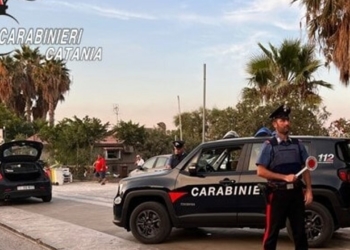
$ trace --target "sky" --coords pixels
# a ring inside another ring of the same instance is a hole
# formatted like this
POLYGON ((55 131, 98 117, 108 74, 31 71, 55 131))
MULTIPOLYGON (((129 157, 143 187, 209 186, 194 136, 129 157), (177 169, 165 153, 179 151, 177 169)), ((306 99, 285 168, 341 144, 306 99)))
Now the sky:
MULTIPOLYGON (((8 17, 0 16, 4 28, 84 28, 79 47, 102 48, 102 61, 68 61, 67 66, 71 71, 73 83, 65 101, 59 104, 56 110, 56 122, 66 117, 71 118, 75 115, 80 118, 86 116, 99 118, 103 122, 114 124, 118 121, 132 122, 147 127, 156 127, 158 122, 164 122, 169 130, 174 128, 173 118, 180 112, 191 112, 203 106, 204 64, 206 65, 206 90, 205 101, 207 109, 234 107, 239 100, 242 89, 248 84, 245 67, 251 57, 260 53, 257 43, 259 42, 266 46, 270 43, 278 47, 284 39, 307 39, 305 32, 300 30, 300 21, 304 21, 304 11, 298 3, 291 5, 289 0, 158 0, 106 0, 102 1, 84 0, 38 0, 34 1, 16 0, 9 0, 7 12, 18 20, 18 24, 8 17)), ((350 90, 340 83, 337 69, 320 69, 314 77, 334 84, 334 90, 320 89, 320 94, 328 111, 332 113, 330 121, 342 117, 348 119, 349 115, 345 108, 349 103, 350 90)), ((44 53, 47 46, 43 45, 39 48, 44 53)), ((68 45, 56 45, 63 48, 68 45)))

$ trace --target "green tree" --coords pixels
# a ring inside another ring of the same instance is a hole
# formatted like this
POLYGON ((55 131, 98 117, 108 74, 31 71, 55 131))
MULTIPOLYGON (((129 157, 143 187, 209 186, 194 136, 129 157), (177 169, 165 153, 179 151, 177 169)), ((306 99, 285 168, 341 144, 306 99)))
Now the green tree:
POLYGON ((15 113, 18 117, 24 116, 25 102, 22 95, 20 86, 24 76, 19 69, 20 64, 16 61, 15 61, 13 57, 9 56, 4 56, 0 58, 0 99, 3 104, 15 113))
MULTIPOLYGON (((330 115, 330 113, 326 111, 326 107, 316 108, 313 105, 303 104, 290 98, 286 99, 287 105, 291 107, 292 111, 290 116, 291 118, 291 134, 298 135, 328 135, 325 124, 330 115)), ((253 106, 249 101, 243 100, 237 104, 237 116, 234 130, 239 133, 240 136, 253 136, 262 126, 267 127, 273 131, 274 129, 269 118, 270 114, 279 106, 283 104, 278 101, 270 102, 266 105, 262 106, 253 106)))
MULTIPOLYGON (((229 107, 223 110, 215 108, 211 110, 206 108, 205 141, 220 139, 229 131, 235 128, 237 112, 234 108, 229 107)), ((183 139, 186 143, 186 148, 190 150, 202 143, 203 119, 203 107, 198 109, 190 112, 186 112, 181 114, 181 118, 183 134, 183 139)), ((179 115, 174 116, 174 122, 177 127, 179 127, 179 115)), ((174 132, 174 140, 175 138, 179 139, 179 132, 178 130, 174 132)))
POLYGON ((15 52, 14 57, 17 61, 17 65, 16 70, 20 75, 18 83, 19 87, 20 87, 21 93, 25 101, 25 113, 26 119, 29 123, 32 119, 32 110, 33 102, 36 98, 36 84, 34 75, 35 75, 36 68, 40 67, 41 60, 43 59, 43 56, 40 54, 39 47, 32 49, 26 45, 22 45, 20 49, 16 49, 15 52))
POLYGON ((236 129, 235 124, 238 122, 236 121, 237 115, 237 110, 231 107, 222 110, 215 108, 214 108, 208 112, 207 119, 208 128, 207 129, 207 137, 211 140, 213 140, 222 139, 223 137, 228 131, 236 129))
POLYGON ((350 22, 350 1, 346 0, 292 0, 291 3, 300 2, 306 11, 305 14, 305 20, 309 38, 309 40, 313 43, 317 42, 321 49, 328 65, 332 62, 339 69, 341 82, 347 87, 349 83, 350 71, 350 28, 349 30, 350 22))
POLYGON ((171 143, 173 139, 172 138, 171 134, 167 134, 163 129, 159 128, 153 128, 151 129, 147 129, 146 132, 145 139, 143 144, 139 145, 139 149, 138 147, 140 153, 143 157, 145 159, 158 155, 164 154, 168 154, 172 153, 172 145, 171 143))
MULTIPOLYGON (((186 145, 190 141, 199 143, 202 141, 203 119, 203 110, 204 109, 200 108, 197 110, 195 110, 191 112, 187 112, 181 113, 182 135, 182 139, 186 141, 186 145)), ((178 127, 180 127, 180 122, 179 115, 175 115, 177 116, 174 116, 174 124, 178 127)), ((176 139, 181 139, 179 129, 176 134, 176 139)))
POLYGON ((350 137, 350 120, 344 118, 340 118, 332 122, 331 123, 328 129, 329 131, 330 136, 339 137, 350 137))
POLYGON ((50 144, 51 148, 50 149, 52 157, 64 164, 82 166, 90 164, 91 155, 91 141, 98 141, 104 138, 107 134, 109 123, 102 124, 100 120, 96 118, 90 118, 86 115, 82 120, 74 116, 73 119, 66 118, 61 121, 55 126, 46 126, 41 129, 39 136, 50 144))
POLYGON ((142 144, 144 144, 146 136, 146 130, 144 126, 140 126, 139 123, 134 123, 131 121, 126 122, 122 121, 120 121, 118 125, 117 125, 112 129, 117 139, 124 140, 125 145, 133 145, 136 149, 140 148, 142 144))
POLYGON ((322 66, 321 62, 315 58, 315 48, 312 44, 301 45, 300 40, 284 40, 279 48, 269 44, 269 50, 259 43, 258 44, 263 53, 252 57, 248 63, 246 71, 249 75, 249 81, 248 85, 253 86, 242 89, 243 99, 255 100, 259 100, 263 105, 271 101, 283 101, 284 99, 292 97, 302 103, 310 105, 316 105, 316 107, 322 103, 322 99, 317 92, 321 86, 332 90, 332 84, 319 80, 314 79, 315 72, 322 66))
POLYGON ((22 134, 22 136, 28 137, 34 134, 35 130, 33 127, 32 123, 25 121, 25 119, 21 117, 19 117, 2 104, 0 104, 0 128, 4 129, 5 137, 5 141, 10 141, 15 139, 20 134, 22 134))
POLYGON ((55 110, 59 102, 65 100, 64 96, 70 89, 71 82, 68 68, 63 60, 45 60, 38 47, 33 49, 26 45, 22 45, 20 49, 18 49, 11 55, 0 57, 0 101, 10 109, 15 112, 17 116, 26 118, 27 122, 38 119, 46 119, 47 113, 49 113, 49 121, 52 126, 54 122, 54 116, 55 110))
POLYGON ((49 123, 52 127, 54 124, 55 109, 59 101, 64 101, 64 94, 70 90, 71 81, 70 80, 69 70, 67 68, 65 63, 61 60, 53 60, 45 60, 41 65, 41 67, 37 67, 35 73, 37 85, 36 83, 37 92, 41 94, 38 95, 37 104, 38 104, 37 109, 40 108, 38 111, 38 116, 45 117, 48 110, 49 116, 49 123))

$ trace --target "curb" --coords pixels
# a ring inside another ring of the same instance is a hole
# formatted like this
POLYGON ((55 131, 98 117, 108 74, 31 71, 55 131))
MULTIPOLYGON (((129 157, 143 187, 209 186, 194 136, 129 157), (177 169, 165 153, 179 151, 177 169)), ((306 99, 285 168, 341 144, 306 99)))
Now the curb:
POLYGON ((152 246, 133 242, 114 236, 67 222, 62 221, 38 214, 33 213, 12 207, 1 207, 0 226, 3 227, 38 244, 51 250, 94 250, 98 249, 109 250, 142 250, 160 250, 152 246))

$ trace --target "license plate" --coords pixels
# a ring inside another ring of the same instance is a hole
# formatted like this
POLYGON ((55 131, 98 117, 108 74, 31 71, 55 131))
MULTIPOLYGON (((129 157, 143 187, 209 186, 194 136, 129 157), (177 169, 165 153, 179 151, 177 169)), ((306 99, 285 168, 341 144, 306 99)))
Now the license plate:
POLYGON ((287 189, 293 189, 294 187, 294 185, 292 184, 287 184, 287 189))
POLYGON ((33 190, 36 188, 33 186, 19 186, 18 185, 17 190, 33 190))

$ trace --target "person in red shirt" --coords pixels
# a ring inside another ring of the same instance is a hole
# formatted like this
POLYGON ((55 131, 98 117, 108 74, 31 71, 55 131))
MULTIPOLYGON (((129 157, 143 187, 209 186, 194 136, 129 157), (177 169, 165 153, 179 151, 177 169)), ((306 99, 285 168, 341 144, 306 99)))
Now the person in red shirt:
POLYGON ((98 154, 97 159, 94 164, 95 170, 97 174, 98 172, 99 182, 101 182, 101 185, 105 185, 106 181, 106 173, 107 169, 106 162, 102 155, 100 154, 98 154))

